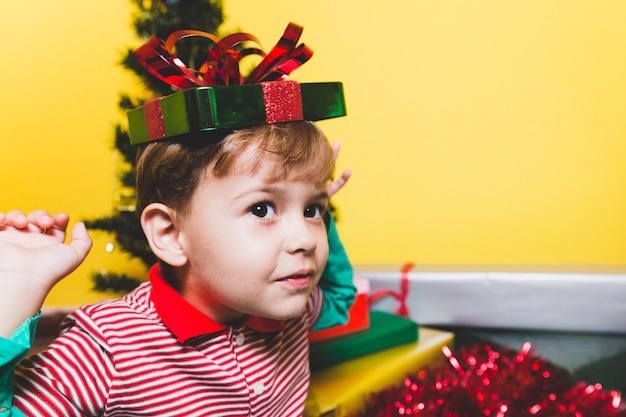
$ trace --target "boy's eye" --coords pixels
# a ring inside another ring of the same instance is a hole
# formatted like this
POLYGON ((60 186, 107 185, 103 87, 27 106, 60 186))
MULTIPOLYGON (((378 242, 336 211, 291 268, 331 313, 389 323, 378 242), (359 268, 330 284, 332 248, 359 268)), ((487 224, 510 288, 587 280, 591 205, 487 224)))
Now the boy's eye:
POLYGON ((323 215, 325 211, 325 207, 324 207, 320 205, 317 204, 306 207, 304 211, 304 216, 308 218, 321 218, 323 215))
POLYGON ((255 216, 262 218, 273 217, 274 215, 274 209, 270 203, 257 203, 250 208, 250 212, 255 216))

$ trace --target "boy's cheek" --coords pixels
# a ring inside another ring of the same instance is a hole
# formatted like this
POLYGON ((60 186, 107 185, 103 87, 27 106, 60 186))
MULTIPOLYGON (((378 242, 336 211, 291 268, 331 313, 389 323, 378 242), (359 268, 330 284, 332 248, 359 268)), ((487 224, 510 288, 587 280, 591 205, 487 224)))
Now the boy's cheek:
POLYGON ((317 286, 317 284, 318 286, 321 280, 321 275, 323 274, 318 274, 318 275, 314 283, 315 285, 313 287, 317 286))
POLYGON ((323 255, 319 257, 318 266, 319 273, 320 277, 326 266, 328 262, 329 252, 327 249, 326 251, 324 251, 323 255))

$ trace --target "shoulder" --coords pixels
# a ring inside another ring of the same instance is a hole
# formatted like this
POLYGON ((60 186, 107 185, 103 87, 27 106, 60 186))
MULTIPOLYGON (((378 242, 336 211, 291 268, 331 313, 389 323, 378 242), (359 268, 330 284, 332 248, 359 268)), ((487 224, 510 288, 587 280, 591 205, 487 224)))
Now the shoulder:
POLYGON ((131 337, 156 328, 164 327, 150 298, 151 287, 149 283, 144 283, 123 298, 107 300, 97 303, 83 306, 68 315, 62 324, 61 329, 62 334, 69 331, 82 331, 89 334, 103 345, 110 345, 113 340, 131 337))

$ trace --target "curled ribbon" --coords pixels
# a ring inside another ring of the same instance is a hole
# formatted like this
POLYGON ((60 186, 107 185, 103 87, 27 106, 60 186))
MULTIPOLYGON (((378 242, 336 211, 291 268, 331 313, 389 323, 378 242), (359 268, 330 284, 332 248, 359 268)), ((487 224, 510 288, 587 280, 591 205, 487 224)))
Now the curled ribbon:
POLYGON ((396 299, 401 304, 395 312, 395 314, 405 317, 409 317, 410 315, 407 304, 407 300, 410 284, 408 274, 414 266, 414 263, 404 263, 401 269, 400 290, 399 292, 385 289, 372 292, 369 297, 370 303, 373 303, 387 296, 390 296, 396 299))
POLYGON ((304 28, 296 24, 289 23, 280 40, 268 54, 263 51, 257 38, 247 33, 236 33, 220 39, 214 35, 201 31, 183 30, 172 32, 164 43, 154 36, 134 53, 140 63, 152 74, 169 85, 182 89, 207 86, 226 85, 256 84, 261 82, 278 80, 286 77, 294 70, 309 60, 314 52, 304 44, 297 45, 304 28), (206 38, 215 43, 208 52, 206 61, 197 69, 190 68, 173 53, 175 44, 182 39, 194 36, 206 38), (239 63, 242 59, 251 55, 259 55, 264 58, 247 77, 240 75, 239 63), (255 43, 258 47, 244 47, 244 43, 255 43))

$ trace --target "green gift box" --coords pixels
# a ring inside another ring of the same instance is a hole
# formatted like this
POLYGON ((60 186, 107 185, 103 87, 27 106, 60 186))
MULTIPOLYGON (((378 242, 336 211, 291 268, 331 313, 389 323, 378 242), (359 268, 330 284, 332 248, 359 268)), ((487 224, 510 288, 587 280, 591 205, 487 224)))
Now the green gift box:
POLYGON ((397 346, 418 341, 418 324, 408 318, 381 311, 370 311, 370 325, 368 329, 354 334, 313 343, 310 346, 310 366, 312 370, 317 370, 376 352, 397 346))
POLYGON ((285 80, 266 82, 259 84, 201 87, 187 89, 146 102, 143 106, 128 112, 129 132, 131 143, 135 144, 192 133, 222 129, 233 129, 263 124, 285 122, 297 120, 309 120, 313 121, 344 116, 346 111, 342 82, 306 83, 285 80))

